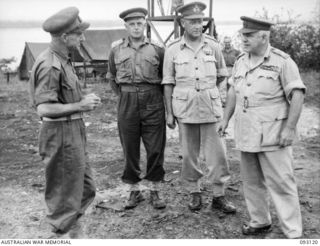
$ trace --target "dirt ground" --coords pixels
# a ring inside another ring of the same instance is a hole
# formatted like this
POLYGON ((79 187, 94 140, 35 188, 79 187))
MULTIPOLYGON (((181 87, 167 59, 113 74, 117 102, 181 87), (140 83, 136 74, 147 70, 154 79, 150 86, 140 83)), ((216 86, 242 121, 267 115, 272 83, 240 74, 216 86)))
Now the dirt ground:
MULTIPOLYGON (((227 139, 228 158, 232 176, 226 191, 227 197, 237 206, 238 212, 234 215, 225 215, 210 209, 211 189, 204 178, 203 182, 203 194, 205 206, 200 212, 190 212, 187 207, 188 199, 188 194, 183 188, 183 184, 180 179, 181 162, 178 158, 179 147, 177 131, 168 130, 168 136, 165 155, 165 167, 166 173, 165 180, 161 185, 161 194, 167 202, 167 209, 160 211, 154 210, 149 203, 149 193, 146 185, 142 184, 143 193, 146 199, 135 209, 128 211, 123 210, 122 206, 128 195, 127 187, 121 182, 120 177, 124 166, 122 150, 119 141, 116 122, 116 98, 111 92, 106 83, 90 84, 90 90, 97 93, 102 99, 103 105, 94 112, 86 114, 85 119, 87 128, 90 162, 94 171, 97 189, 97 198, 84 217, 85 230, 89 238, 100 239, 131 239, 135 238, 144 239, 154 238, 171 239, 180 238, 207 239, 227 239, 248 238, 243 236, 241 232, 241 226, 243 222, 248 220, 242 189, 242 183, 239 177, 239 152, 235 150, 232 136, 227 139)), ((44 167, 38 154, 37 139, 41 122, 37 116, 28 106, 27 82, 12 82, 9 86, 2 80, 0 86, 0 238, 43 238, 47 236, 43 225, 46 211, 44 200, 44 167)), ((300 199, 303 221, 305 238, 320 238, 320 171, 319 108, 312 106, 306 106, 300 120, 301 138, 300 142, 294 145, 294 168, 299 188, 300 199)), ((275 211, 272 206, 273 231, 266 236, 249 238, 284 238, 279 226, 275 211)), ((145 154, 142 146, 141 166, 145 168, 145 154)))

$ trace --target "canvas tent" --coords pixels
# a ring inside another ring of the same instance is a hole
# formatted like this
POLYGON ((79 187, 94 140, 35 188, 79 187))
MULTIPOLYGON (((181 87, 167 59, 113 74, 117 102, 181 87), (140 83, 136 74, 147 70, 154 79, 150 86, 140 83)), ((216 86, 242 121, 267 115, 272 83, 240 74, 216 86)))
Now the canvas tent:
POLYGON ((97 75, 104 77, 107 72, 108 66, 108 59, 111 48, 111 43, 127 36, 127 33, 125 29, 110 29, 108 30, 88 30, 84 32, 85 40, 82 44, 82 51, 83 55, 89 59, 89 63, 83 64, 90 72, 94 77, 97 75))
POLYGON ((37 56, 49 46, 49 43, 35 43, 27 42, 26 41, 25 46, 21 60, 19 67, 19 75, 20 79, 28 79, 29 77, 29 71, 31 70, 37 56))
MULTIPOLYGON (((112 42, 113 42, 126 36, 126 29, 111 29, 107 30, 88 30, 84 32, 85 40, 81 46, 81 55, 78 53, 74 53, 73 60, 78 68, 81 67, 83 70, 100 74, 105 74, 107 71, 107 64, 108 58, 110 51, 112 42)), ((20 79, 28 79, 31 70, 37 56, 44 50, 49 47, 49 43, 42 43, 26 42, 25 46, 19 67, 19 73, 20 79)))

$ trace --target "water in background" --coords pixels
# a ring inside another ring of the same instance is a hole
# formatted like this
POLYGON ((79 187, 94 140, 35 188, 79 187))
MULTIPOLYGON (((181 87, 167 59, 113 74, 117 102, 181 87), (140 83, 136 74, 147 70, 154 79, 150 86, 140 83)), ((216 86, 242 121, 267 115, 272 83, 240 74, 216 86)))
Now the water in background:
MULTIPOLYGON (((0 58, 7 58, 16 57, 16 62, 10 67, 13 69, 19 66, 25 44, 25 42, 50 42, 51 38, 49 33, 44 32, 41 28, 0 28, 0 58)), ((237 25, 217 25, 217 31, 220 38, 221 38, 227 35, 233 37, 236 43, 237 31, 241 28, 241 24, 237 25)), ((166 38, 173 29, 173 25, 155 24, 156 28, 161 36, 164 41, 166 38)), ((105 28, 97 28, 93 27, 90 29, 107 29, 105 28)), ((156 36, 152 34, 152 38, 156 40, 156 36)), ((116 26, 112 28, 121 28, 123 27, 116 26)))

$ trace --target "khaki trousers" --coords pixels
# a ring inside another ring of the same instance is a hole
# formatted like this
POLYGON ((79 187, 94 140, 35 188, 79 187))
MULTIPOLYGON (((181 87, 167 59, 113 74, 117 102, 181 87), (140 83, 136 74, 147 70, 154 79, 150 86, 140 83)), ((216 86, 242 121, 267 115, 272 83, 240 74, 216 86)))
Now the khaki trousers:
POLYGON ((269 198, 268 191, 273 201, 280 223, 280 225, 285 235, 289 238, 301 237, 302 233, 302 222, 297 187, 293 174, 292 161, 292 150, 290 146, 276 151, 261 152, 255 153, 241 152, 241 173, 243 184, 244 194, 250 218, 250 225, 253 227, 260 227, 271 224, 271 218, 269 208, 269 198))
POLYGON ((96 190, 91 169, 86 151, 86 133, 84 123, 82 119, 66 121, 44 121, 40 130, 39 143, 39 152, 47 169, 45 171, 46 179, 45 200, 48 208, 47 220, 52 227, 54 232, 65 233, 76 223, 77 219, 83 215, 88 207, 94 200, 96 190))
POLYGON ((204 175, 199 166, 200 158, 199 159, 200 151, 200 146, 202 146, 206 165, 208 169, 207 178, 213 186, 213 196, 224 196, 224 184, 230 177, 224 142, 218 135, 216 131, 216 123, 194 124, 187 124, 179 122, 182 146, 183 163, 182 168, 182 178, 187 182, 187 190, 190 192, 200 192, 200 178, 204 175))

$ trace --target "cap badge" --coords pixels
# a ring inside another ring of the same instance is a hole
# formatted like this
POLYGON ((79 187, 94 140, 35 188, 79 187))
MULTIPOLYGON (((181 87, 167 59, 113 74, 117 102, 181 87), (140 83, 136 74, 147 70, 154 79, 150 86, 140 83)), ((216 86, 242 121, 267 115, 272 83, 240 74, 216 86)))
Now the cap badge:
POLYGON ((193 12, 196 13, 200 13, 201 11, 201 10, 198 5, 195 5, 194 9, 193 7, 193 12))

